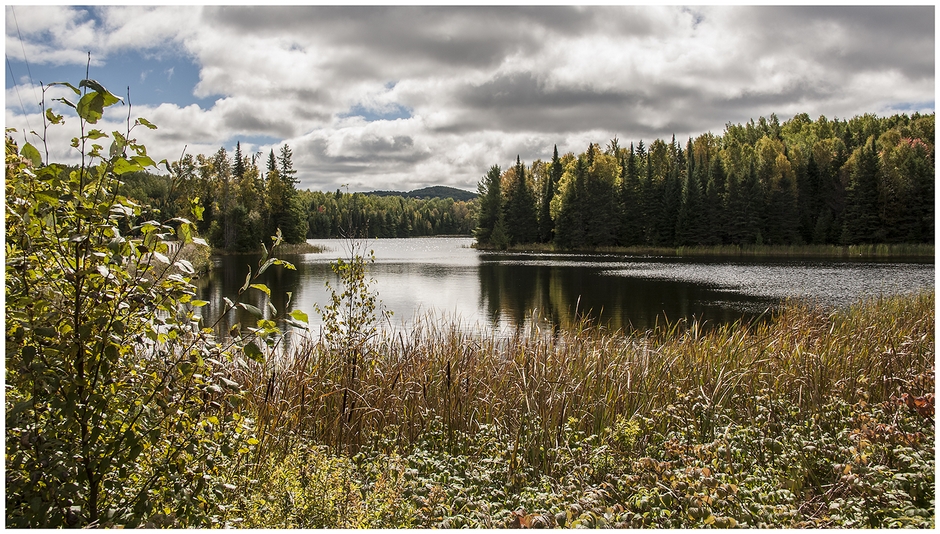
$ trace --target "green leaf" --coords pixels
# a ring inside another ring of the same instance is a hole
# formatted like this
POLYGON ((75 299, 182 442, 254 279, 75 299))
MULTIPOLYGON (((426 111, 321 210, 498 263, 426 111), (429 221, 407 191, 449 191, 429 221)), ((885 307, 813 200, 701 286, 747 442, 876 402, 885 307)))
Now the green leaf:
POLYGON ((143 170, 143 167, 135 162, 129 161, 123 158, 119 158, 114 162, 113 170, 115 174, 120 175, 130 172, 135 172, 143 170))
POLYGON ((309 318, 307 314, 302 311, 298 309, 294 309, 296 310, 291 311, 289 315, 296 320, 305 324, 309 322, 309 318))
POLYGON ((260 348, 256 344, 252 343, 247 343, 243 349, 245 353, 248 358, 259 363, 264 363, 264 355, 260 348))
POLYGON ((178 226, 176 230, 176 234, 178 239, 184 243, 189 243, 193 241, 192 229, 190 224, 184 223, 178 226))
POLYGON ((104 108, 122 101, 122 99, 112 94, 97 82, 93 80, 84 80, 80 83, 80 87, 88 87, 94 91, 84 95, 80 100, 76 108, 79 116, 94 125, 102 116, 104 108))
POLYGON ((123 100, 109 92, 105 87, 95 80, 85 79, 80 82, 79 87, 86 87, 99 94, 104 98, 107 107, 123 100))
POLYGON ((132 156, 132 161, 136 163, 142 167, 156 167, 156 163, 148 156, 144 155, 132 156))
POLYGON ((108 137, 107 134, 97 129, 93 129, 87 133, 84 137, 87 139, 95 140, 108 137))
POLYGON ((138 118, 137 123, 142 125, 150 129, 157 129, 157 126, 153 124, 146 119, 142 118, 138 118))
POLYGON ((33 398, 23 401, 15 405, 11 410, 7 411, 6 416, 8 421, 21 412, 27 409, 32 407, 34 403, 33 398))
POLYGON ((81 118, 92 124, 96 124, 98 120, 102 117, 104 105, 104 99, 98 93, 94 92, 85 95, 80 99, 76 108, 78 113, 81 118))
POLYGON ((196 308, 206 306, 210 302, 202 300, 196 299, 195 299, 190 302, 191 306, 198 307, 196 308))
POLYGON ((23 146, 21 150, 21 156, 28 158, 33 165, 39 167, 42 163, 41 156, 39 152, 34 146, 27 142, 23 146))
POLYGON ((263 292, 268 295, 269 298, 271 295, 271 290, 264 284, 259 284, 261 283, 257 284, 252 284, 248 287, 252 288, 257 289, 263 292))
POLYGON ((55 114, 51 108, 47 108, 46 111, 46 118, 50 123, 55 125, 63 123, 63 116, 55 114))
POLYGON ((246 277, 244 284, 238 291, 239 294, 243 293, 248 287, 249 287, 251 278, 250 265, 249 267, 249 271, 246 277))

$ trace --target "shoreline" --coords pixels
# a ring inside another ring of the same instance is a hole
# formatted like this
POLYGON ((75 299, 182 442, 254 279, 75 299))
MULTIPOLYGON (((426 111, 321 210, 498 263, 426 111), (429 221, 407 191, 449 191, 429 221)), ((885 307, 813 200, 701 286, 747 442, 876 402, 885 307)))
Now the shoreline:
POLYGON ((880 244, 843 246, 839 245, 729 245, 703 246, 658 247, 646 246, 618 247, 590 247, 567 249, 562 249, 550 244, 517 244, 505 249, 474 243, 471 247, 481 251, 496 252, 533 253, 575 253, 612 254, 628 256, 703 257, 818 259, 884 259, 931 260, 935 259, 935 246, 931 244, 880 244))

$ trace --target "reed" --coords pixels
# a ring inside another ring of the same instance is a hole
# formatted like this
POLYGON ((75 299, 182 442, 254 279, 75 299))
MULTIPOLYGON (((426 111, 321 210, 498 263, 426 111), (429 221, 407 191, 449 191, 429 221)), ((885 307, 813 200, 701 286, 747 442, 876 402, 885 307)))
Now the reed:
POLYGON ((693 403, 694 424, 702 440, 711 437, 719 423, 713 416, 720 412, 743 422, 757 418, 755 399, 771 397, 814 414, 835 396, 849 402, 882 402, 907 392, 922 395, 915 378, 934 368, 934 292, 864 301, 849 309, 832 311, 791 302, 770 321, 705 328, 696 321, 671 323, 642 334, 615 332, 584 322, 570 332, 552 333, 530 328, 504 338, 493 333, 471 334, 453 324, 427 316, 410 331, 377 337, 364 347, 354 382, 342 362, 322 339, 306 339, 290 357, 244 367, 242 379, 263 440, 258 454, 285 455, 298 440, 307 440, 353 454, 365 446, 375 449, 406 447, 425 437, 432 426, 443 425, 446 442, 440 445, 451 453, 463 447, 460 436, 471 436, 485 427, 514 440, 514 453, 547 474, 552 472, 561 437, 571 431, 600 435, 621 421, 663 410, 678 402, 693 403))

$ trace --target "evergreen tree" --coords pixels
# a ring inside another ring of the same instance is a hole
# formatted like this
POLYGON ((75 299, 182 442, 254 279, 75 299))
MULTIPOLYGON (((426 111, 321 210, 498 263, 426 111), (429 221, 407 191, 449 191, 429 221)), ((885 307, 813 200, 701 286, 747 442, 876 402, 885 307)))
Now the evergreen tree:
POLYGON ((912 202, 910 208, 914 223, 906 235, 906 242, 933 242, 935 233, 934 227, 935 197, 935 167, 932 156, 927 147, 920 139, 912 141, 913 149, 902 163, 902 168, 912 183, 912 202))
POLYGON ((286 144, 281 147, 278 159, 278 167, 279 175, 286 185, 293 190, 299 181, 296 177, 296 172, 293 167, 292 160, 292 152, 288 144, 286 144))
POLYGON ((535 206, 535 199, 525 177, 525 168, 518 155, 517 162, 513 170, 509 190, 504 209, 506 223, 510 237, 510 244, 525 243, 534 243, 538 237, 538 225, 535 206))
POLYGON ((820 172, 814 156, 811 151, 807 162, 798 176, 800 180, 798 184, 800 212, 800 231, 805 243, 815 243, 815 228, 822 211, 822 203, 820 199, 820 172))
POLYGON ((846 203, 842 239, 843 244, 852 244, 878 242, 883 241, 884 233, 879 221, 878 212, 879 159, 874 144, 874 140, 870 140, 867 144, 856 151, 855 165, 852 171, 850 184, 846 191, 846 203))
POLYGON ((715 244, 728 243, 726 216, 727 212, 725 202, 726 198, 727 180, 722 159, 720 154, 714 154, 709 163, 708 180, 706 186, 706 223, 710 229, 706 235, 707 244, 715 244))
POLYGON ((721 220, 721 194, 714 175, 710 175, 706 185, 703 210, 703 230, 701 237, 703 245, 714 245, 721 244, 723 231, 721 220))
POLYGON ((726 242, 732 244, 741 244, 745 242, 746 230, 747 225, 745 212, 746 206, 743 183, 737 174, 732 173, 728 176, 725 196, 723 204, 725 208, 724 211, 724 226, 726 237, 726 242))
POLYGON ((560 168, 560 162, 558 161, 557 144, 554 150, 552 162, 549 167, 550 171, 548 175, 543 177, 541 185, 541 195, 538 220, 539 228, 539 241, 543 243, 547 243, 551 242, 554 232, 554 225, 551 216, 551 202, 554 197, 556 184, 554 177, 554 170, 556 165, 560 168))
POLYGON ((490 244, 491 236, 502 213, 501 174, 499 166, 494 164, 478 184, 478 190, 480 201, 480 208, 477 227, 474 232, 477 242, 484 245, 490 244))
POLYGON ((240 140, 236 145, 235 155, 234 153, 233 175, 237 181, 245 176, 246 169, 245 160, 242 154, 240 147, 240 140))
POLYGON ((761 230, 763 225, 764 203, 764 193, 762 184, 758 177, 756 168, 752 160, 746 179, 743 184, 743 232, 741 244, 763 244, 764 240, 761 230))
MULTIPOLYGON (((681 201, 676 219, 676 231, 675 244, 681 246, 689 246, 700 245, 704 243, 703 235, 704 225, 703 206, 702 202, 703 192, 701 191, 699 179, 692 172, 684 176, 681 201)), ((693 158, 687 158, 691 162, 693 158)), ((694 167, 690 162, 689 166, 694 167)))
POLYGON ((651 156, 648 151, 646 154, 645 173, 644 179, 641 181, 640 194, 641 210, 642 214, 644 243, 651 245, 659 243, 658 228, 657 222, 659 211, 659 201, 662 195, 661 189, 653 176, 653 166, 651 160, 651 156))
POLYGON ((267 172, 269 173, 273 171, 277 170, 277 162, 273 148, 269 154, 267 162, 267 172))
POLYGON ((634 246, 643 244, 643 230, 642 223, 641 188, 636 161, 637 159, 633 144, 631 143, 629 153, 625 159, 621 159, 620 202, 620 210, 621 218, 619 242, 622 246, 634 246))
POLYGON ((657 220, 657 241, 651 244, 659 246, 676 246, 676 239, 677 220, 682 202, 683 186, 678 166, 672 166, 662 183, 657 220))

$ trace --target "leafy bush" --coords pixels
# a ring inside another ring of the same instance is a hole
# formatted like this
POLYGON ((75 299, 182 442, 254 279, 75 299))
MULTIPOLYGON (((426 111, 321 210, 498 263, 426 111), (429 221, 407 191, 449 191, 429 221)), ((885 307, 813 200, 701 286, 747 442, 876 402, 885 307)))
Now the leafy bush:
MULTIPOLYGON (((218 523, 222 513, 221 503, 251 448, 250 421, 242 414, 243 400, 239 385, 225 376, 233 352, 218 345, 194 316, 194 309, 206 303, 194 299, 193 264, 169 252, 168 240, 204 246, 189 220, 179 218, 168 221, 140 220, 141 207, 116 193, 121 175, 155 165, 144 146, 129 136, 136 127, 155 128, 146 119, 129 120, 129 131, 106 133, 94 128, 106 108, 122 101, 96 82, 84 79, 77 87, 62 83, 79 98, 76 104, 64 98, 58 100, 77 114, 79 135, 71 143, 81 154, 82 164, 74 170, 42 162, 39 151, 27 142, 20 151, 9 136, 6 141, 6 522, 11 527, 109 526, 207 526, 218 523), (98 144, 110 138, 108 148, 98 144)), ((44 116, 53 126, 65 121, 49 107, 44 116)))

